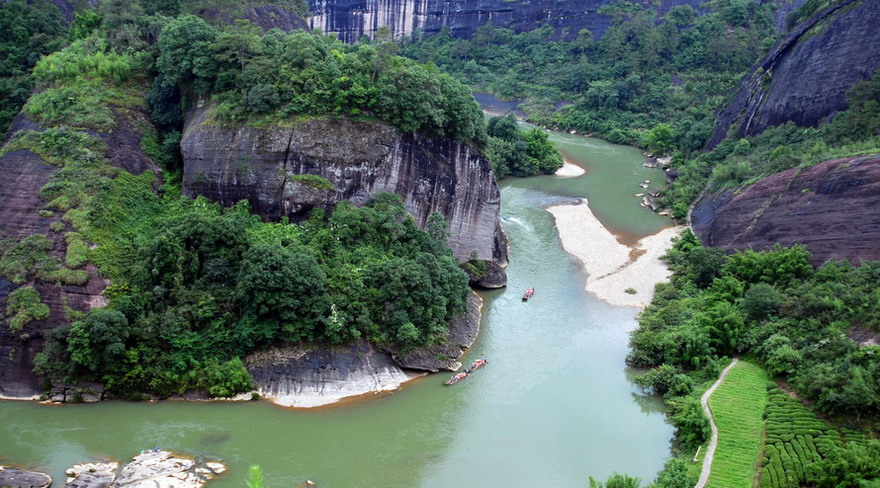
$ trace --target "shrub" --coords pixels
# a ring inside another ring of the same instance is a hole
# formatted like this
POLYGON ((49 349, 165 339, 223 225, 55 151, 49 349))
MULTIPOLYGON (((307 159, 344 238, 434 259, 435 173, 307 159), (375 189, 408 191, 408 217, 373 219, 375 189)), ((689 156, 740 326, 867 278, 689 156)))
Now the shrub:
POLYGON ((47 318, 50 312, 49 307, 45 304, 41 302, 39 293, 33 286, 24 286, 13 291, 8 295, 7 300, 6 314, 8 319, 8 325, 11 331, 15 333, 20 333, 24 326, 35 320, 41 320, 47 318))

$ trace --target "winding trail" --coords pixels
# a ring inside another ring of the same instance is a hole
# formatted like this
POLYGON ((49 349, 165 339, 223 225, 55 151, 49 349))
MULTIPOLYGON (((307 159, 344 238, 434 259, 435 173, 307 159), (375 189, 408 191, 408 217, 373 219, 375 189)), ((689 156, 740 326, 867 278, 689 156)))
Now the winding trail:
POLYGON ((709 418, 712 433, 703 462, 701 473, 695 488, 704 488, 708 482, 711 470, 711 466, 718 441, 718 429, 708 403, 709 398, 712 394, 720 385, 730 371, 738 362, 738 358, 734 358, 730 364, 720 373, 718 380, 701 396, 701 404, 704 411, 709 418))

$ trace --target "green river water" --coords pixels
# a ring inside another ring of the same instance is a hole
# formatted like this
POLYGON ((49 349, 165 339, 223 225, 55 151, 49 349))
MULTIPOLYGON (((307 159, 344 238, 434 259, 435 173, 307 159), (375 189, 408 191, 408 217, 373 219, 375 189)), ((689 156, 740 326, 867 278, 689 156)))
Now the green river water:
POLYGON ((416 380, 399 391, 357 403, 313 410, 288 410, 266 402, 214 403, 161 402, 155 403, 104 402, 99 404, 53 406, 24 402, 0 402, 0 462, 47 471, 61 486, 65 467, 101 457, 123 460, 151 446, 223 460, 231 469, 208 486, 243 486, 248 464, 261 464, 269 488, 291 487, 308 478, 322 488, 379 487, 586 487, 589 474, 601 480, 616 470, 651 480, 669 455, 673 430, 664 417, 660 400, 639 393, 624 362, 629 332, 636 326, 636 309, 610 306, 584 291, 585 273, 561 248, 552 218, 542 207, 576 197, 587 197, 599 218, 614 231, 636 237, 656 232, 669 222, 638 206, 641 180, 662 180, 662 172, 641 167, 644 158, 637 149, 572 135, 554 134, 553 138, 568 156, 589 170, 579 178, 542 177, 508 180, 502 183, 502 221, 511 245, 508 289, 486 292, 482 332, 464 362, 484 355, 491 363, 463 382, 449 388, 441 385, 448 375, 434 375, 416 380), (527 303, 520 302, 524 288, 535 286, 537 295, 527 303))

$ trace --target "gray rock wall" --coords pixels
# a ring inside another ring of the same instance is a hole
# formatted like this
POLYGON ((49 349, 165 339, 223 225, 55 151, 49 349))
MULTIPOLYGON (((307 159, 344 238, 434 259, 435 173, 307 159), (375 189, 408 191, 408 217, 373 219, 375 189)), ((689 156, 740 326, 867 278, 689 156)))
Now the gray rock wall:
POLYGON ((313 208, 328 208, 344 199, 360 204, 367 203, 377 192, 399 193, 419 225, 424 226, 432 212, 440 212, 449 223, 451 235, 449 243, 457 258, 466 260, 475 252, 479 259, 506 262, 506 247, 496 244, 502 240, 498 223, 500 194, 489 163, 472 148, 458 141, 403 132, 388 124, 357 122, 346 119, 315 119, 285 127, 256 128, 246 127, 223 128, 212 122, 212 110, 208 107, 192 112, 186 125, 181 144, 184 161, 184 193, 189 196, 203 195, 224 205, 231 205, 241 200, 248 200, 256 212, 270 219, 286 216, 294 220, 301 219, 313 208), (332 182, 333 190, 319 189, 295 180, 295 175, 316 174, 332 182))
MULTIPOLYGON (((586 28, 591 30, 595 36, 601 36, 610 24, 612 18, 598 13, 599 9, 615 0, 568 0, 513 2, 502 0, 309 0, 313 16, 308 19, 310 27, 326 33, 335 33, 341 40, 351 43, 365 35, 369 37, 380 27, 389 26, 396 37, 410 35, 416 28, 429 35, 438 32, 445 26, 457 37, 469 37, 481 26, 491 21, 495 26, 511 28, 516 31, 528 31, 547 25, 554 27, 558 35, 568 38, 574 38, 580 29, 586 28)), ((673 7, 685 4, 697 7, 706 0, 660 0, 658 8, 661 15, 673 7)), ((642 1, 647 5, 654 2, 642 1)))
POLYGON ((757 135, 767 128, 791 121, 801 126, 816 126, 838 111, 846 109, 845 93, 855 82, 869 78, 880 65, 880 3, 875 0, 844 0, 835 5, 817 13, 794 28, 753 68, 750 74, 740 85, 731 103, 719 114, 713 134, 707 144, 707 149, 715 148, 729 133, 741 136, 757 135))

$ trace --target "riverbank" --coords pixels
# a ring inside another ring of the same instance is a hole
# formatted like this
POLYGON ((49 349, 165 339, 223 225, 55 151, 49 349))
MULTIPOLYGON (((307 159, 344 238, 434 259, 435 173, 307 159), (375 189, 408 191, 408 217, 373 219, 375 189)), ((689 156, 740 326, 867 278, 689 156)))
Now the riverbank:
POLYGON ((589 275, 585 289, 608 303, 619 306, 645 307, 652 301, 655 284, 667 281, 671 273, 660 257, 671 247, 673 238, 680 234, 684 227, 680 226, 670 227, 643 238, 630 247, 620 243, 617 237, 606 229, 590 209, 585 198, 573 204, 551 206, 547 210, 553 215, 563 248, 580 262, 589 275))
POLYGON ((554 174, 557 176, 570 177, 577 177, 583 175, 586 171, 581 167, 570 162, 565 159, 563 166, 557 170, 554 174))

